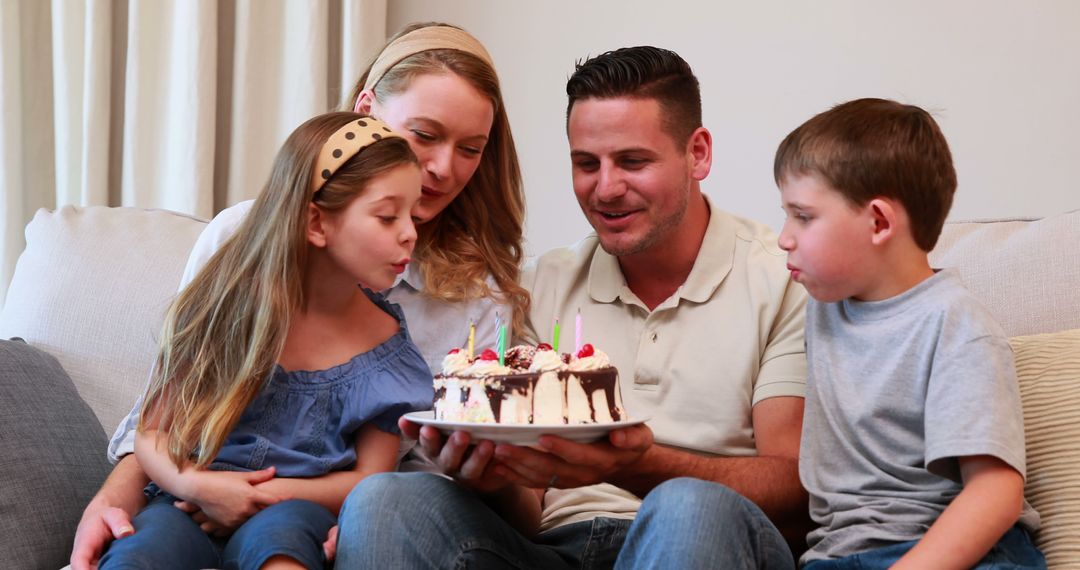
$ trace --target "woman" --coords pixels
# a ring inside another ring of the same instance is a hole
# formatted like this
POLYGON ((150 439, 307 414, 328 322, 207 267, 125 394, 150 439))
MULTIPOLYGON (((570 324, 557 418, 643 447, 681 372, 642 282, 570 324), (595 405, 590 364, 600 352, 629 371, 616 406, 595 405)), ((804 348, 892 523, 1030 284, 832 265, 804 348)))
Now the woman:
MULTIPOLYGON (((515 335, 522 335, 530 297, 517 283, 522 247, 524 201, 519 166, 498 82, 489 54, 475 38, 456 27, 431 23, 410 25, 391 39, 360 78, 344 108, 380 118, 404 135, 419 159, 422 173, 422 198, 414 213, 419 228, 414 258, 402 278, 386 293, 389 300, 402 306, 414 338, 430 368, 436 369, 448 349, 465 344, 470 322, 475 322, 478 347, 495 344, 495 313, 501 311, 515 335)), ((124 456, 86 509, 77 531, 71 559, 73 569, 90 568, 111 540, 133 533, 129 517, 145 503, 141 491, 148 479, 132 454, 131 433, 138 421, 137 406, 119 427, 110 445, 110 457, 124 456)), ((225 210, 213 220, 200 237, 188 261, 183 283, 187 282, 226 239, 233 234, 251 206, 250 201, 225 210)), ((272 469, 238 474, 236 485, 255 485, 273 477, 272 469)), ((184 505, 208 532, 229 532, 204 516, 196 505, 184 505)), ((517 499, 536 500, 523 492, 517 499)))

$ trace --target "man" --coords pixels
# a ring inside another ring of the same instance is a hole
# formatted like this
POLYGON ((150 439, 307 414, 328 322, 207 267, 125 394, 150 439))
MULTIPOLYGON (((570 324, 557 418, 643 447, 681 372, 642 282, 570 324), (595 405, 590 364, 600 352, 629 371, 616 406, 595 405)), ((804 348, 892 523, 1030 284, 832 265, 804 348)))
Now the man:
POLYGON ((606 351, 620 372, 625 406, 631 415, 650 418, 648 425, 614 430, 606 441, 584 445, 545 435, 538 449, 483 442, 470 450, 468 434, 456 433, 444 443, 436 430, 403 422, 403 428, 462 486, 425 474, 395 474, 369 479, 355 489, 341 516, 340 563, 377 564, 394 559, 409 566, 578 567, 642 566, 647 567, 794 567, 791 555, 775 525, 800 524, 806 517, 806 496, 799 483, 797 466, 805 376, 803 333, 804 290, 791 282, 774 235, 765 227, 714 209, 698 187, 711 168, 712 136, 701 125, 699 84, 685 61, 672 51, 638 46, 606 53, 580 64, 568 83, 568 129, 575 195, 596 233, 571 247, 544 254, 522 280, 532 293, 531 322, 535 330, 547 330, 556 317, 571 323, 580 309, 588 342, 606 351), (544 487, 541 518, 518 490, 544 487), (539 535, 526 537, 539 523, 539 535))

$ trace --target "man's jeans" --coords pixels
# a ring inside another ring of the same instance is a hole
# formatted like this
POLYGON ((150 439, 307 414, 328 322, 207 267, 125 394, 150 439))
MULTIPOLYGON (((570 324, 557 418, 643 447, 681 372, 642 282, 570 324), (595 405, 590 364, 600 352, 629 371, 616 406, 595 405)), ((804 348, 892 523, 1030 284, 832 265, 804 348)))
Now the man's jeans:
POLYGON ((635 521, 607 518, 568 524, 542 533, 531 540, 517 532, 470 491, 445 478, 427 473, 388 473, 368 477, 351 492, 340 515, 337 568, 419 569, 428 568, 606 569, 611 568, 795 568, 790 551, 776 529, 755 505, 721 485, 690 479, 674 479, 655 488, 645 500, 635 521))

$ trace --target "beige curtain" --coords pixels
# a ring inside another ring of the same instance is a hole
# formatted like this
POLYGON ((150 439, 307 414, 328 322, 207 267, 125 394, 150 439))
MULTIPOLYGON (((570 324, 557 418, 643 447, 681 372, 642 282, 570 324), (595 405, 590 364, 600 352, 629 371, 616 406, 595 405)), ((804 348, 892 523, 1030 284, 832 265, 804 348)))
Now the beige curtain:
POLYGON ((254 196, 267 176, 274 154, 287 135, 305 119, 337 106, 386 36, 386 0, 19 0, 0 0, 0 210, 0 235, 0 307, 23 243, 23 228, 36 210, 70 204, 164 208, 206 217, 235 202, 254 196))

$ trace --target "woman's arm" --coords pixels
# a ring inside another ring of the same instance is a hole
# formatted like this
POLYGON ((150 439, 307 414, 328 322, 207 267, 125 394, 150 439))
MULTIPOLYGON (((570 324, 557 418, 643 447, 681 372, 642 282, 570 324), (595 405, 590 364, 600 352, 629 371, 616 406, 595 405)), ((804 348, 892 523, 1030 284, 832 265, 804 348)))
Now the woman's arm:
POLYGON ((1024 482, 1021 474, 1000 459, 990 456, 974 456, 959 458, 964 487, 922 538, 893 568, 900 570, 907 568, 971 568, 989 552, 994 545, 1017 521, 1022 510, 1024 482))
POLYGON ((286 495, 292 498, 309 500, 323 506, 333 513, 338 513, 348 493, 364 478, 375 473, 393 471, 397 462, 397 454, 400 443, 400 436, 381 431, 374 424, 368 423, 358 433, 355 444, 357 460, 354 470, 333 472, 322 476, 309 478, 276 478, 258 485, 257 488, 275 495, 286 495))
POLYGON ((96 567, 98 560, 112 540, 133 534, 134 530, 130 520, 146 503, 142 490, 149 481, 133 455, 128 455, 119 461, 106 480, 102 487, 86 507, 76 531, 70 561, 73 570, 88 570, 96 567))

